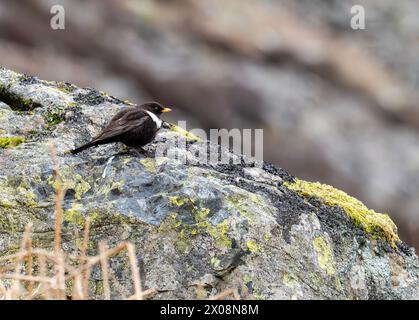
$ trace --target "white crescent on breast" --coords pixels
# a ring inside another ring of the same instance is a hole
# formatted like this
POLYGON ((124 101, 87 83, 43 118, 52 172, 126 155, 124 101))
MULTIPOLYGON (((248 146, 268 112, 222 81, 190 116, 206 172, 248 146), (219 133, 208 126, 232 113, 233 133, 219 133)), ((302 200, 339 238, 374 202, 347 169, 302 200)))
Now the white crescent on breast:
POLYGON ((162 124, 162 120, 157 116, 153 113, 149 111, 146 110, 147 113, 149 114, 153 121, 156 125, 158 129, 160 128, 162 124))

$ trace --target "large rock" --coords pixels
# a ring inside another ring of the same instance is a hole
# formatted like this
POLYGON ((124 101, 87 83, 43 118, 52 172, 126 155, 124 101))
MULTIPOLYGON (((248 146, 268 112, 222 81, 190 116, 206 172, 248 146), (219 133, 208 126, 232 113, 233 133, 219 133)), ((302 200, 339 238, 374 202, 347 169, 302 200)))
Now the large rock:
MULTIPOLYGON (((229 288, 237 288, 242 298, 259 299, 418 299, 418 259, 413 250, 399 240, 395 226, 388 216, 368 209, 359 201, 332 187, 300 180, 266 163, 261 167, 248 164, 248 159, 227 152, 238 164, 203 163, 195 158, 199 151, 218 148, 208 142, 197 140, 172 126, 161 130, 154 142, 147 147, 149 155, 140 157, 133 155, 120 144, 100 146, 75 156, 66 152, 93 137, 117 110, 130 105, 104 93, 64 83, 47 82, 0 68, 0 233, 0 253, 4 255, 16 251, 26 223, 33 222, 35 246, 52 248, 54 212, 54 189, 53 166, 48 142, 52 139, 56 147, 64 184, 67 190, 63 203, 64 210, 63 247, 68 252, 78 247, 85 219, 89 215, 93 222, 89 252, 94 254, 98 240, 107 240, 111 246, 125 240, 135 243, 144 287, 158 289, 157 298, 189 299, 208 296, 229 288), (184 139, 188 149, 184 150, 172 142, 184 139), (154 156, 161 146, 167 149, 167 156, 154 156), (204 292, 197 290, 197 284, 204 284, 204 292), (174 157, 175 151, 187 162, 174 157)), ((131 289, 129 269, 123 257, 117 257, 111 262, 113 299, 130 295, 131 289)), ((94 295, 101 296, 101 274, 95 269, 91 279, 94 295)))

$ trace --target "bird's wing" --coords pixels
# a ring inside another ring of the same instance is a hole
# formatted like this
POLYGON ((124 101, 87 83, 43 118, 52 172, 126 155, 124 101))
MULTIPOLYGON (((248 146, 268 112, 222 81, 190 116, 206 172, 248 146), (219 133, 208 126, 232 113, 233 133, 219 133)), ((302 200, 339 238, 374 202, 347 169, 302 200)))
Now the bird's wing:
POLYGON ((136 109, 127 111, 123 110, 119 112, 114 116, 110 122, 102 131, 93 141, 98 141, 110 139, 114 138, 118 136, 131 130, 136 129, 144 125, 145 121, 149 119, 149 116, 144 111, 136 109))

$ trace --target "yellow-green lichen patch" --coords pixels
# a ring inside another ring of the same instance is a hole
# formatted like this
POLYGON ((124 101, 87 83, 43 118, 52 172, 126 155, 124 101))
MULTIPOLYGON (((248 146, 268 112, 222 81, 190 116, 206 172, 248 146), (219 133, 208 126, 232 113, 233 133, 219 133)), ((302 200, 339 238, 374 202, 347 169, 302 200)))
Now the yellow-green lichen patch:
POLYGON ((254 292, 252 295, 252 298, 255 300, 266 300, 266 299, 263 294, 262 294, 258 292, 254 292))
POLYGON ((299 284, 295 277, 286 272, 285 272, 282 279, 283 284, 290 288, 293 288, 298 286, 299 284))
POLYGON ((187 233, 186 229, 184 229, 179 232, 179 235, 177 240, 176 240, 174 244, 177 251, 183 253, 187 253, 191 250, 192 246, 192 243, 187 233))
POLYGON ((320 267, 321 268, 329 275, 331 275, 335 274, 335 264, 334 262, 332 249, 329 244, 327 240, 322 236, 318 236, 313 239, 313 246, 315 251, 317 255, 317 260, 320 267))
POLYGON ((100 189, 99 193, 102 194, 107 198, 110 192, 118 190, 118 192, 122 193, 123 192, 124 182, 122 181, 111 181, 107 184, 106 184, 100 189))
POLYGON ((193 141, 198 141, 200 140, 199 137, 198 137, 190 132, 176 125, 172 124, 168 124, 171 131, 175 132, 184 137, 188 140, 193 141))
POLYGON ((194 204, 194 200, 188 197, 168 196, 170 197, 168 197, 170 205, 178 207, 184 206, 186 204, 194 204))
POLYGON ((255 204, 250 201, 250 200, 254 200, 258 198, 255 198, 245 197, 241 195, 237 194, 238 195, 229 196, 225 198, 226 204, 229 209, 232 209, 237 211, 240 215, 241 216, 247 219, 250 225, 252 225, 254 221, 254 212, 252 209, 255 204))
POLYGON ((224 221, 220 223, 215 226, 212 226, 211 222, 206 221, 207 225, 206 226, 207 231, 215 240, 215 244, 217 247, 224 248, 231 248, 232 244, 232 240, 228 237, 229 225, 227 220, 224 220, 224 221))
POLYGON ((215 268, 218 268, 220 266, 221 260, 217 259, 219 258, 214 257, 213 258, 212 257, 210 261, 211 265, 215 268))
POLYGON ((155 173, 157 172, 156 163, 156 161, 154 159, 150 158, 143 158, 145 159, 141 159, 140 162, 148 172, 155 173))
POLYGON ((123 165, 125 166, 129 164, 132 160, 131 158, 123 158, 122 161, 123 165))
POLYGON ((8 132, 6 130, 0 129, 0 135, 6 134, 8 132))
POLYGON ((38 198, 34 190, 29 183, 28 180, 18 177, 12 176, 14 177, 9 177, 0 179, 0 206, 3 207, 13 208, 22 206, 27 207, 34 207, 38 206, 38 198))
POLYGON ((13 137, 0 137, 0 149, 12 148, 17 146, 25 141, 25 138, 21 136, 17 136, 13 137))
POLYGON ((84 194, 91 189, 91 185, 85 180, 83 178, 80 174, 73 173, 71 167, 64 167, 61 171, 62 185, 60 186, 51 175, 48 179, 48 183, 53 186, 55 190, 59 189, 61 187, 67 190, 74 190, 75 194, 75 199, 80 200, 83 194, 84 194))
POLYGON ((174 225, 183 232, 183 237, 187 236, 190 237, 202 233, 208 233, 214 240, 215 246, 219 248, 231 248, 232 244, 232 241, 228 235, 230 227, 227 220, 225 220, 215 225, 214 225, 208 220, 208 216, 210 213, 210 209, 204 207, 196 201, 188 197, 168 196, 169 204, 174 207, 186 209, 191 212, 196 222, 192 225, 179 223, 180 221, 175 218, 178 222, 174 225))
POLYGON ((272 236, 271 234, 265 233, 263 237, 264 241, 269 242, 271 240, 272 236))
POLYGON ((25 205, 28 207, 34 207, 38 205, 37 198, 36 194, 33 192, 29 190, 25 190, 24 192, 25 198, 25 205))
POLYGON ((63 212, 63 219, 65 222, 69 222, 76 225, 77 226, 82 228, 85 224, 85 219, 82 213, 82 208, 83 208, 82 204, 78 203, 73 203, 71 208, 63 212))
POLYGON ((335 280, 336 284, 336 289, 340 291, 343 289, 340 279, 337 277, 336 278, 336 282, 335 280))
POLYGON ((259 208, 263 212, 269 212, 270 210, 269 205, 265 199, 261 196, 250 192, 244 194, 240 192, 242 191, 235 187, 231 187, 232 189, 233 195, 227 196, 225 199, 226 207, 230 210, 236 211, 241 217, 246 218, 249 224, 253 226, 255 215, 257 215, 259 208))
POLYGON ((246 284, 250 283, 251 281, 252 283, 252 278, 249 274, 245 274, 243 277, 243 282, 246 284))
POLYGON ((246 243, 246 245, 249 251, 253 253, 257 253, 261 251, 261 247, 253 240, 248 240, 246 243))
POLYGON ((303 197, 316 197, 321 200, 324 204, 331 206, 338 206, 342 208, 351 219, 355 225, 361 226, 366 232, 376 238, 384 238, 394 247, 396 247, 396 242, 399 242, 400 240, 397 234, 397 227, 387 214, 378 213, 373 210, 369 209, 360 201, 348 195, 344 192, 327 185, 316 182, 308 182, 298 179, 294 182, 285 182, 284 184, 287 188, 295 191, 303 197))
POLYGON ((127 99, 126 99, 122 102, 125 102, 123 103, 131 106, 132 106, 136 105, 127 99))

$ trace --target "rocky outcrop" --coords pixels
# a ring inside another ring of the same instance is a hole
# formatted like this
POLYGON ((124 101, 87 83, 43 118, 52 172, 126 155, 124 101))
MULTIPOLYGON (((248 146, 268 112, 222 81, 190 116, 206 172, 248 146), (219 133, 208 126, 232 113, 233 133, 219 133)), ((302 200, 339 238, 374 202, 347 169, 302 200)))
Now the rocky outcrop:
MULTIPOLYGON (((33 222, 34 245, 52 248, 54 212, 54 189, 53 166, 47 142, 52 140, 56 147, 63 183, 67 190, 64 199, 63 248, 69 252, 78 248, 86 216, 91 216, 92 222, 90 253, 95 253, 98 241, 105 239, 112 245, 125 240, 135 243, 144 288, 155 288, 158 293, 155 298, 189 299, 209 296, 230 288, 237 288, 241 297, 252 299, 418 299, 418 259, 413 250, 399 240, 395 226, 388 216, 366 208, 361 202, 330 186, 300 180, 265 162, 261 167, 249 165, 247 159, 224 150, 232 159, 239 160, 239 164, 205 163, 196 159, 196 151, 218 147, 184 134, 173 125, 162 129, 153 143, 147 146, 148 155, 137 157, 118 144, 101 146, 74 156, 67 152, 95 135, 116 111, 131 104, 89 88, 79 88, 71 84, 49 82, 0 68, 0 254, 5 255, 15 252, 26 223, 33 222), (156 156, 156 151, 164 145, 167 151, 166 156, 156 156), (184 150, 172 141, 184 141, 188 149, 184 150), (181 153, 185 162, 168 155, 181 153)), ((112 298, 127 296, 130 290, 128 269, 122 257, 117 257, 111 262, 112 298)), ((91 284, 99 298, 102 279, 99 270, 92 272, 91 284)))

